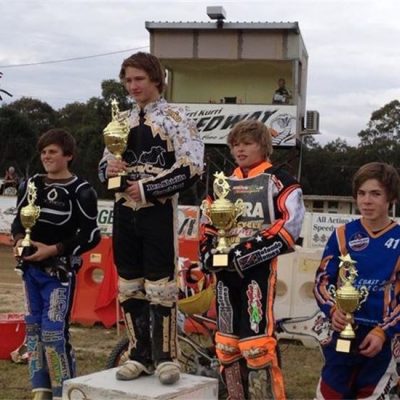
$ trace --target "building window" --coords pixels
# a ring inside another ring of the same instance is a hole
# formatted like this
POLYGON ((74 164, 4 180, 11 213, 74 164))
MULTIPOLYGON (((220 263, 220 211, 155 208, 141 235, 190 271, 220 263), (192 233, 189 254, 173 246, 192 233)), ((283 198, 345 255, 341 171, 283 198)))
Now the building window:
POLYGON ((313 203, 313 212, 324 212, 324 201, 320 200, 314 200, 313 203))
POLYGON ((338 213, 339 203, 338 201, 328 201, 328 213, 338 213))

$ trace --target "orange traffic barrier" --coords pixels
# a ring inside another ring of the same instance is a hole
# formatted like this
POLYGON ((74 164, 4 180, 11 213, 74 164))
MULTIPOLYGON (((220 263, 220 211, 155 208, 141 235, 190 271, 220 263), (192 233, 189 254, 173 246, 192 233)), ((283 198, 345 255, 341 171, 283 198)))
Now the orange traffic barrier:
POLYGON ((103 237, 97 247, 82 255, 83 264, 77 276, 75 295, 71 315, 71 321, 85 325, 91 326, 97 322, 102 322, 105 327, 111 327, 116 323, 117 317, 117 276, 114 264, 112 250, 112 238, 107 237, 103 237))

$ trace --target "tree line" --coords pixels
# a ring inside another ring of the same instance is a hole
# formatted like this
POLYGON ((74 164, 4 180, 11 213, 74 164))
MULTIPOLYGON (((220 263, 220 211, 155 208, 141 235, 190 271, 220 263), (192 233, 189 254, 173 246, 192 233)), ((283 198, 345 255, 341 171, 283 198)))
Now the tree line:
MULTIPOLYGON (((79 175, 87 179, 96 189, 100 198, 110 198, 111 195, 99 181, 97 175, 97 166, 104 148, 102 131, 111 119, 111 101, 114 96, 119 102, 121 110, 128 109, 130 104, 122 85, 114 80, 106 80, 101 83, 102 97, 92 97, 86 103, 76 102, 71 103, 58 110, 54 110, 50 105, 39 100, 25 97, 0 107, 0 178, 9 166, 13 165, 21 177, 26 177, 41 170, 40 160, 36 150, 36 142, 40 134, 51 128, 56 127, 68 129, 76 138, 79 152, 77 159, 72 168, 79 175)), ((351 176, 362 164, 373 161, 384 161, 400 169, 400 101, 394 100, 373 113, 365 129, 358 133, 360 141, 357 146, 349 146, 346 141, 339 138, 322 146, 311 136, 305 137, 301 144, 301 173, 300 180, 305 194, 324 195, 351 195, 351 176)), ((223 169, 229 173, 234 167, 232 159, 226 146, 207 146, 205 155, 206 167, 202 182, 184 196, 184 204, 198 204, 210 185, 214 171, 223 169)), ((297 177, 299 166, 300 146, 289 149, 275 149, 272 162, 284 165, 297 177)))

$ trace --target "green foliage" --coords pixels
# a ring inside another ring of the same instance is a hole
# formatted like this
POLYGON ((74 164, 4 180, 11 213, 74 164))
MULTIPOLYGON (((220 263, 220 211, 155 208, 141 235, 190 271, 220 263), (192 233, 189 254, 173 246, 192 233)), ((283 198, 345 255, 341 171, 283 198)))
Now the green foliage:
POLYGON ((37 133, 30 121, 27 115, 19 112, 14 108, 7 106, 0 107, 0 134, 1 138, 0 155, 0 170, 2 174, 10 165, 15 167, 19 177, 28 176, 34 164, 38 167, 36 152, 37 133))
MULTIPOLYGON (((111 99, 115 97, 118 101, 121 110, 129 109, 131 104, 122 85, 114 80, 106 80, 101 83, 102 98, 93 97, 85 103, 76 102, 68 104, 57 111, 42 101, 25 97, 7 105, 0 106, 0 132, 2 139, 0 147, 0 173, 13 164, 20 176, 27 176, 41 170, 40 161, 36 151, 36 142, 39 135, 52 127, 61 127, 70 131, 76 138, 79 150, 77 159, 71 167, 74 172, 87 179, 96 189, 100 198, 112 196, 99 181, 97 175, 97 167, 104 148, 102 131, 111 119, 111 99)), ((366 129, 359 132, 360 144, 354 148, 339 138, 323 146, 316 141, 314 136, 303 137, 301 176, 301 183, 305 194, 328 195, 351 195, 351 177, 360 166, 370 161, 384 161, 400 167, 400 147, 399 143, 400 121, 400 101, 394 100, 373 113, 366 129)), ((205 172, 202 180, 192 189, 182 195, 181 202, 185 204, 197 204, 211 188, 214 172, 223 170, 227 173, 232 172, 234 164, 227 146, 216 146, 206 145, 205 172)), ((294 176, 298 175, 299 147, 288 149, 275 148, 272 157, 274 165, 281 165, 294 176)))
POLYGON ((361 141, 360 143, 360 147, 375 145, 384 145, 391 142, 399 143, 400 137, 400 102, 397 100, 393 100, 379 109, 373 112, 370 120, 367 129, 361 131, 358 135, 361 141))

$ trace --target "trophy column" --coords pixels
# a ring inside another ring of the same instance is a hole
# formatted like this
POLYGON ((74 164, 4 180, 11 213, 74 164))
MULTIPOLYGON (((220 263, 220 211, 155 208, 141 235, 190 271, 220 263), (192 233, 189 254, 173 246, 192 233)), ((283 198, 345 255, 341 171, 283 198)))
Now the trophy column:
POLYGON ((351 345, 352 341, 356 336, 352 325, 353 317, 353 313, 366 301, 368 294, 367 288, 363 285, 360 289, 356 289, 353 284, 357 275, 357 271, 355 267, 356 261, 353 260, 349 254, 345 256, 340 256, 339 273, 339 279, 342 284, 339 289, 332 286, 329 287, 329 291, 335 299, 337 307, 346 314, 346 317, 349 322, 346 326, 340 333, 336 346, 336 351, 340 352, 349 353, 351 350, 351 345))
POLYGON ((25 228, 25 236, 17 248, 17 252, 19 259, 18 263, 15 269, 17 272, 21 272, 23 269, 23 257, 31 255, 35 252, 35 247, 32 245, 30 236, 31 234, 31 230, 39 217, 40 213, 40 207, 35 205, 35 202, 37 198, 37 190, 34 182, 29 182, 27 187, 28 193, 27 197, 28 201, 28 205, 21 208, 20 213, 20 218, 22 226, 25 228))
POLYGON ((243 214, 244 208, 243 200, 239 199, 234 203, 227 199, 226 198, 230 190, 230 187, 226 177, 223 172, 213 174, 215 178, 213 184, 214 196, 216 199, 211 205, 205 200, 202 202, 201 209, 204 215, 208 218, 210 222, 218 231, 218 243, 215 249, 215 253, 213 256, 213 266, 217 268, 226 267, 228 266, 228 254, 231 247, 226 236, 229 230, 233 228, 236 225, 238 217, 243 214))
MULTIPOLYGON (((130 130, 129 126, 129 122, 127 118, 123 118, 119 110, 117 99, 113 99, 111 103, 112 109, 112 120, 103 131, 103 135, 105 144, 110 153, 114 155, 117 160, 122 160, 122 155, 126 149, 130 130)), ((125 172, 121 172, 115 177, 108 178, 108 190, 124 190, 127 177, 125 172)))

